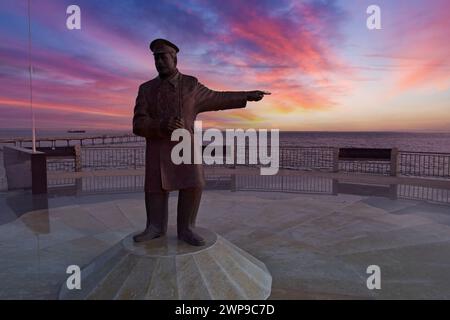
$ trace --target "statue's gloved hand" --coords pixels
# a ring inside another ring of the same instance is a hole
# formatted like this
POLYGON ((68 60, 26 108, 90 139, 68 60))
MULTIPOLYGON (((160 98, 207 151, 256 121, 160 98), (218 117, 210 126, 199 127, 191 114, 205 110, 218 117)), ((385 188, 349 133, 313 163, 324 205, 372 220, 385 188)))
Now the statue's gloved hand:
POLYGON ((270 95, 271 93, 269 92, 257 90, 253 91, 248 91, 247 94, 247 101, 257 101, 261 100, 264 96, 265 95, 270 95))
POLYGON ((179 118, 172 117, 168 119, 166 119, 161 121, 160 125, 161 131, 164 135, 170 136, 174 130, 181 128, 184 128, 184 120, 179 118))

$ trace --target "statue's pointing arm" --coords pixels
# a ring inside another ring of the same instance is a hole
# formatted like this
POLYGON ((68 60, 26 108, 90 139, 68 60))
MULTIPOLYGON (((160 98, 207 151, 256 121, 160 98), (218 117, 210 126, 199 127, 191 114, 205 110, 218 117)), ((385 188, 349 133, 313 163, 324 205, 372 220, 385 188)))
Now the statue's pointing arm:
POLYGON ((246 107, 247 97, 247 92, 243 91, 215 91, 208 88, 199 82, 197 82, 195 90, 195 97, 196 103, 197 113, 209 111, 216 111, 229 109, 242 108, 246 107))
POLYGON ((143 88, 140 86, 134 109, 133 124, 133 133, 136 135, 148 138, 152 138, 161 137, 161 131, 160 127, 161 125, 159 119, 155 119, 151 117, 148 111, 148 106, 143 88))

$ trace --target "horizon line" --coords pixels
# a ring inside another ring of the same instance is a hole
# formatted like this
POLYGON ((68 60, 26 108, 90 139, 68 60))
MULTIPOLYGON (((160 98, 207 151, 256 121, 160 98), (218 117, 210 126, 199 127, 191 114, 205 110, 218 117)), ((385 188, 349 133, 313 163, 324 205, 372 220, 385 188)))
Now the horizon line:
MULTIPOLYGON (((278 129, 281 132, 321 133, 450 133, 450 130, 447 131, 443 130, 441 131, 437 130, 431 131, 433 130, 286 130, 278 129)), ((67 127, 63 128, 38 128, 37 126, 36 130, 63 131, 73 130, 98 131, 122 131, 120 132, 129 131, 132 133, 132 129, 100 128, 72 128, 68 129, 67 127)), ((219 130, 224 131, 228 129, 236 130, 239 129, 248 130, 246 129, 251 129, 260 130, 258 129, 277 130, 276 128, 219 128, 219 130)), ((10 128, 1 128, 0 132, 4 131, 15 130, 32 130, 28 127, 12 127, 10 128)), ((204 131, 213 128, 218 129, 214 127, 204 127, 202 131, 204 131)))

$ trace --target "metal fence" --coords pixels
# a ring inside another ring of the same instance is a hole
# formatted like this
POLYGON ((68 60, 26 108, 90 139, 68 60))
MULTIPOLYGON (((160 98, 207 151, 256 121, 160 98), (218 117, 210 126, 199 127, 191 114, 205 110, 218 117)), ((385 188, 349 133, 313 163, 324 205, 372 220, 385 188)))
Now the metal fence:
POLYGON ((334 148, 328 147, 280 147, 280 167, 287 169, 333 169, 335 159, 334 158, 334 148))
MULTIPOLYGON (((145 184, 145 177, 142 175, 127 175, 119 176, 116 175, 112 176, 90 176, 79 178, 52 178, 48 180, 48 185, 52 191, 56 191, 59 195, 61 193, 61 189, 65 189, 70 194, 80 194, 85 193, 89 194, 94 193, 129 192, 142 192, 145 184)), ((216 175, 207 174, 205 175, 206 189, 215 189, 228 190, 232 187, 230 176, 216 175)))
POLYGON ((357 161, 339 160, 338 165, 339 171, 355 173, 366 173, 370 174, 391 175, 391 166, 390 162, 384 161, 357 161))
MULTIPOLYGON (((145 143, 145 138, 131 134, 111 135, 81 136, 79 137, 58 137, 40 138, 36 139, 36 147, 47 147, 70 146, 79 145, 83 146, 88 145, 95 145, 135 143, 145 143)), ((16 138, 12 139, 0 139, 0 146, 5 145, 16 146, 28 148, 32 148, 32 143, 31 139, 27 138, 16 138)))
MULTIPOLYGON (((279 192, 305 194, 317 194, 326 195, 349 194, 368 196, 381 196, 393 199, 402 199, 434 202, 440 204, 450 204, 450 189, 441 189, 433 187, 401 184, 397 185, 370 185, 353 183, 349 184, 343 183, 344 189, 339 181, 330 178, 319 177, 282 176, 236 175, 220 176, 212 174, 206 174, 206 189, 219 189, 235 191, 279 192), (347 188, 351 184, 351 189, 347 188)), ((86 193, 134 192, 143 190, 144 184, 144 176, 135 175, 131 176, 99 176, 62 179, 58 178, 49 180, 49 186, 60 192, 61 188, 67 187, 66 191, 77 194, 86 193)))
POLYGON ((81 149, 83 150, 81 154, 82 170, 98 170, 115 168, 113 169, 134 169, 143 168, 145 165, 145 147, 141 146, 119 146, 115 147, 88 147, 81 149))
POLYGON ((62 158, 57 158, 47 157, 47 171, 59 171, 70 172, 74 172, 76 167, 76 162, 74 158, 70 159, 71 158, 66 158, 60 159, 62 158))
POLYGON ((450 153, 436 153, 414 152, 400 152, 399 157, 398 165, 400 174, 408 176, 433 177, 437 177, 450 178, 450 153))
POLYGON ((328 178, 316 177, 281 176, 267 176, 237 175, 233 177, 235 181, 232 188, 237 191, 241 191, 245 190, 250 191, 274 191, 287 192, 300 193, 323 194, 333 194, 333 180, 328 178))
POLYGON ((433 202, 444 203, 450 203, 450 189, 440 189, 431 187, 421 186, 405 185, 401 184, 397 186, 397 194, 398 198, 413 200, 424 200, 433 202))
MULTIPOLYGON (((283 169, 320 170, 387 175, 391 174, 391 163, 387 161, 360 161, 338 160, 336 156, 338 148, 328 147, 289 147, 281 146, 279 150, 279 167, 283 169)), ((145 146, 91 146, 82 148, 81 157, 81 170, 128 169, 137 169, 145 167, 145 146)), ((406 176, 450 178, 450 154, 444 153, 406 152, 400 151, 395 161, 397 168, 397 174, 406 176)), ((234 162, 240 157, 246 160, 242 163, 238 162, 237 166, 250 166, 259 167, 263 166, 259 160, 255 163, 250 162, 251 154, 258 159, 258 149, 235 149, 234 162)), ((75 164, 73 159, 56 159, 49 158, 47 162, 48 171, 75 171, 75 164)), ((236 165, 222 164, 213 164, 212 166, 232 167, 236 165)))

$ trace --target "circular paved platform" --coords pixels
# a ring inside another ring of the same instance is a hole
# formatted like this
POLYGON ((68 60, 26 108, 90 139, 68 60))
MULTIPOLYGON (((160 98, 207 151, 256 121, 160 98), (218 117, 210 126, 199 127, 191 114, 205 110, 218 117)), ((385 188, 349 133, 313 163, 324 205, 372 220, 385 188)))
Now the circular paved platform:
POLYGON ((132 239, 133 233, 95 259, 81 271, 81 290, 68 290, 64 282, 61 288, 59 299, 214 299, 267 299, 271 292, 272 278, 265 265, 260 261, 213 232, 203 228, 195 229, 206 239, 206 245, 199 247, 191 246, 177 239, 174 230, 170 228, 167 236, 151 240, 144 243, 134 243, 132 239))

